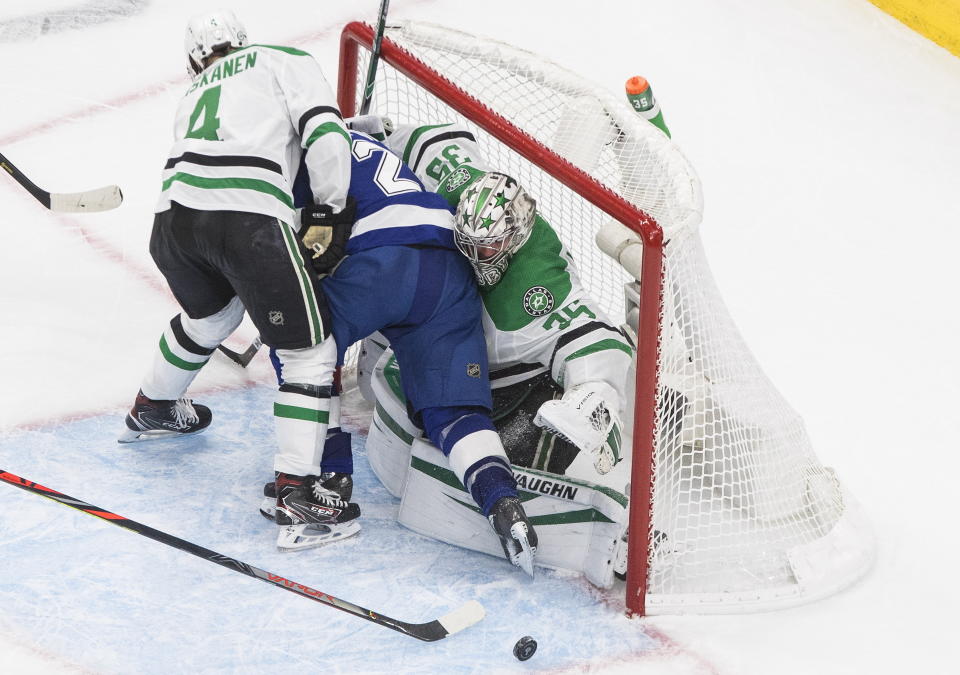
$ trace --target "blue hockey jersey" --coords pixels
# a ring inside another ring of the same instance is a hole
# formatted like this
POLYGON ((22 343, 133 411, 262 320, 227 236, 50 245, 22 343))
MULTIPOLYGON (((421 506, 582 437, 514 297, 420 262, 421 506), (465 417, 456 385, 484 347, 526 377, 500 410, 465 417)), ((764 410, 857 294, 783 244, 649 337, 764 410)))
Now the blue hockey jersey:
MULTIPOLYGON (((405 245, 425 245, 457 250, 453 238, 453 211, 446 199, 435 193, 427 191, 423 184, 398 156, 381 143, 361 132, 351 131, 352 144, 350 194, 356 202, 356 217, 346 251, 347 255, 382 246, 405 245)), ((298 208, 309 204, 312 198, 306 170, 302 161, 294 186, 294 204, 298 208)))

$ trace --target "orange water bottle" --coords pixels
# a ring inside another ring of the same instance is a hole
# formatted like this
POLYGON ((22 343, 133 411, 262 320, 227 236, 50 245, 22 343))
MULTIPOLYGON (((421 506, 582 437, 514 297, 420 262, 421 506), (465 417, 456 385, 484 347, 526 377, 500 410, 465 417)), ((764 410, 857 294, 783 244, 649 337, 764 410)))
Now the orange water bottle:
POLYGON ((664 120, 661 108, 655 97, 648 81, 641 76, 635 76, 628 79, 625 84, 627 98, 634 110, 642 117, 660 129, 670 138, 671 134, 664 120))

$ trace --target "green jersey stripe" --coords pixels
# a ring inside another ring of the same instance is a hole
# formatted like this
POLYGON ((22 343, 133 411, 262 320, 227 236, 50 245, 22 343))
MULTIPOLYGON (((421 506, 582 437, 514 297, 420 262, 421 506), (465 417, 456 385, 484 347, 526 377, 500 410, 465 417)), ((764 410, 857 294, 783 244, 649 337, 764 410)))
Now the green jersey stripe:
POLYGON ((337 133, 346 139, 347 143, 352 145, 352 139, 346 130, 341 126, 334 122, 327 122, 317 126, 305 142, 304 147, 308 148, 317 140, 321 137, 330 133, 337 133))
POLYGON ((173 353, 168 344, 164 335, 162 335, 160 340, 159 347, 162 354, 167 361, 178 368, 189 371, 200 370, 210 357, 199 362, 193 362, 184 360, 173 353))
POLYGON ((274 402, 274 416, 291 419, 295 419, 323 424, 327 424, 329 420, 329 411, 323 410, 317 410, 278 403, 274 402))
POLYGON ((601 351, 615 349, 620 350, 632 357, 634 353, 629 346, 623 342, 613 339, 605 339, 587 346, 567 356, 564 360, 568 362, 574 359, 579 358, 601 351))
POLYGON ((267 181, 249 178, 213 178, 198 176, 182 172, 177 172, 162 182, 162 191, 167 191, 174 182, 180 182, 197 188, 214 190, 223 189, 243 189, 255 191, 270 195, 276 198, 289 208, 293 209, 293 200, 291 195, 267 181))
POLYGON ((324 339, 323 326, 318 303, 311 280, 294 234, 292 228, 284 222, 278 220, 288 251, 299 279, 312 337, 314 344, 318 344, 324 339))

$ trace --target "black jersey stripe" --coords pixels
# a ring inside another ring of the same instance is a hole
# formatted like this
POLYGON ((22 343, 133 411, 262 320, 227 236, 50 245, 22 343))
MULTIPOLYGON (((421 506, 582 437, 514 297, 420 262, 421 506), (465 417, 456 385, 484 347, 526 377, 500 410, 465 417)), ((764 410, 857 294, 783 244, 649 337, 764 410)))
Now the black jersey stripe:
POLYGON ((298 124, 298 129, 299 135, 302 139, 306 125, 312 118, 322 114, 328 113, 333 114, 340 119, 343 119, 342 115, 337 108, 330 106, 316 106, 306 111, 301 117, 298 124))
POLYGON ((261 157, 236 155, 205 155, 191 152, 187 152, 177 157, 169 158, 165 165, 164 169, 173 169, 180 161, 205 166, 237 166, 262 168, 282 175, 283 171, 279 163, 261 157))
POLYGON ((211 355, 215 348, 206 348, 201 346, 192 340, 184 331, 181 320, 181 315, 177 314, 171 321, 170 325, 178 345, 185 350, 197 356, 207 356, 211 355))
POLYGON ((522 363, 510 367, 491 372, 489 378, 491 381, 508 377, 511 377, 520 375, 543 368, 543 365, 538 363, 522 363))
POLYGON ((621 332, 617 329, 601 321, 592 321, 569 331, 564 333, 557 341, 550 362, 549 367, 551 374, 553 371, 553 366, 557 353, 570 343, 586 335, 595 331, 609 331, 617 334, 618 336, 623 337, 621 332))
POLYGON ((422 144, 415 160, 410 166, 414 171, 416 171, 423 156, 428 147, 434 144, 457 138, 463 138, 476 143, 475 137, 469 131, 452 131, 436 135, 430 138, 422 144))

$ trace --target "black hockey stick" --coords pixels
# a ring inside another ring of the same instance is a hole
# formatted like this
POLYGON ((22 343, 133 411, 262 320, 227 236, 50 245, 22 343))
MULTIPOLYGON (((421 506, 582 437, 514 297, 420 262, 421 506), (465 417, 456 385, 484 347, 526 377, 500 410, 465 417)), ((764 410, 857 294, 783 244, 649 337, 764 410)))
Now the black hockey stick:
POLYGON ((371 57, 366 78, 362 101, 359 114, 364 115, 368 114, 372 99, 376 74, 381 50, 381 46, 389 4, 389 0, 381 0, 379 15, 371 57))
POLYGON ((0 165, 6 171, 23 187, 48 209, 57 212, 94 212, 110 210, 122 204, 122 192, 118 186, 112 185, 79 193, 51 193, 37 186, 4 156, 0 153, 0 165))
POLYGON ((14 486, 47 498, 106 521, 110 523, 230 569, 343 611, 423 641, 437 641, 479 622, 485 615, 483 607, 476 601, 470 601, 440 618, 429 622, 416 624, 404 622, 381 615, 372 611, 272 573, 213 551, 103 509, 4 471, 0 469, 0 479, 14 486))
POLYGON ((262 345, 261 337, 257 336, 247 349, 242 354, 222 345, 218 346, 218 349, 231 360, 243 368, 247 367, 262 345))

